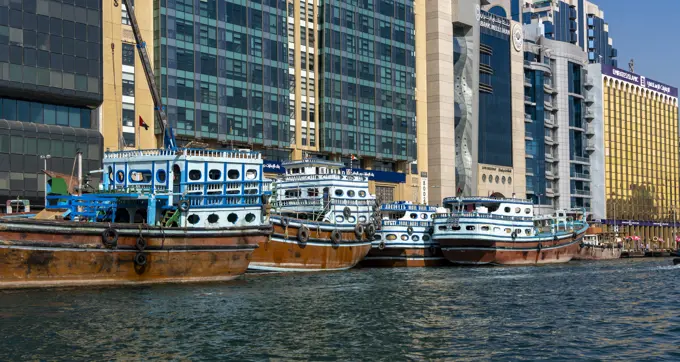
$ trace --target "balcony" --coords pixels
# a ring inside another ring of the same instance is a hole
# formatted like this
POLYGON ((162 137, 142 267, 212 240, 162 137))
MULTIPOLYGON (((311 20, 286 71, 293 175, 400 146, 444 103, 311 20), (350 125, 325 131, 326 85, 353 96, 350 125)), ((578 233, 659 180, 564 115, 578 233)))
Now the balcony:
POLYGON ((581 124, 570 124, 570 129, 579 131, 584 132, 585 132, 585 125, 581 124))
POLYGON ((545 160, 548 162, 552 162, 554 159, 553 155, 550 153, 545 153, 545 160))
POLYGON ((571 178, 583 181, 590 181, 590 174, 583 173, 579 173, 572 170, 570 173, 570 176, 571 178))
POLYGON ((589 196, 591 195, 590 190, 580 189, 572 189, 571 192, 572 195, 585 196, 589 196))
POLYGON ((533 136, 532 132, 528 131, 525 131, 525 140, 533 140, 533 136))
POLYGON ((549 127, 551 128, 556 127, 555 120, 554 121, 554 116, 550 116, 552 117, 544 117, 544 122, 545 126, 549 127))
POLYGON ((551 111, 554 109, 552 100, 548 100, 547 98, 544 102, 545 109, 551 111))
POLYGON ((536 105, 535 101, 532 100, 530 96, 525 96, 525 104, 531 105, 534 106, 536 105))
POLYGON ((531 79, 527 77, 524 77, 524 86, 527 87, 531 87, 533 86, 531 82, 531 79))
POLYGON ((572 156, 572 161, 576 162, 589 164, 590 162, 589 158, 588 157, 576 156, 572 156))
POLYGON ((533 120, 530 114, 525 114, 525 122, 528 123, 533 123, 533 120))

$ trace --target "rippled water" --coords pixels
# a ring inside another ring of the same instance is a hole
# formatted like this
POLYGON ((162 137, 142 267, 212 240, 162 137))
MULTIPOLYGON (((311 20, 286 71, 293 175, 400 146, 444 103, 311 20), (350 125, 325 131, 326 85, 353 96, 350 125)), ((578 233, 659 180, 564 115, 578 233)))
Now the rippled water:
POLYGON ((0 292, 0 360, 53 359, 138 359, 301 360, 387 360, 454 359, 469 360, 490 359, 613 360, 680 360, 680 266, 673 268, 671 259, 639 259, 596 262, 575 262, 565 265, 534 267, 383 269, 361 269, 335 273, 272 275, 249 275, 240 280, 224 284, 174 285, 132 288, 78 289, 0 292))

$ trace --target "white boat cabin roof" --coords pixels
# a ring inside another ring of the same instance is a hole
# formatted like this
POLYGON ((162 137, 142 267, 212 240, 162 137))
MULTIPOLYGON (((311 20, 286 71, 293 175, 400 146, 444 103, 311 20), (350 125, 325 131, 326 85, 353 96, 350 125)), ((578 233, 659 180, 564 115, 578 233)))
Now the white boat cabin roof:
POLYGON ((344 164, 342 163, 319 159, 308 158, 300 160, 282 162, 282 166, 284 167, 286 175, 315 174, 341 174, 340 169, 344 167, 344 164))
POLYGON ((532 201, 527 199, 511 198, 482 197, 466 197, 462 198, 458 197, 448 197, 443 200, 443 205, 452 204, 471 204, 494 203, 516 204, 529 205, 533 205, 532 201))

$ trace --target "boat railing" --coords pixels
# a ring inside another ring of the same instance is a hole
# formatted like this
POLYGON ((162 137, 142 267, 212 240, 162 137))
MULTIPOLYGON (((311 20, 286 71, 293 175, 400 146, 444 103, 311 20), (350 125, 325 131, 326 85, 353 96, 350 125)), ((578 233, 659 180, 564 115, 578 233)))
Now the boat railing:
POLYGON ((431 222, 423 221, 417 221, 395 220, 383 220, 382 222, 382 226, 407 226, 427 227, 431 226, 431 222))
POLYGON ((182 155, 190 157, 210 157, 217 158, 240 159, 261 159, 261 154, 258 152, 250 152, 230 150, 220 150, 194 149, 188 148, 190 149, 176 149, 178 150, 162 149, 134 150, 118 151, 113 151, 105 152, 104 159, 122 158, 143 157, 168 156, 173 156, 182 155))
MULTIPOLYGON (((281 182, 300 181, 330 180, 351 181, 368 181, 368 177, 361 175, 353 175, 331 174, 324 174, 320 175, 316 174, 308 175, 301 175, 283 175, 281 178, 281 182)), ((286 187, 281 185, 277 185, 277 187, 286 187)))
POLYGON ((443 199, 443 203, 456 203, 485 202, 499 202, 518 203, 522 203, 524 204, 533 202, 529 199, 513 198, 505 198, 483 197, 472 197, 466 198, 452 197, 448 197, 443 199))
POLYGON ((490 219, 502 220, 515 221, 522 221, 524 222, 533 220, 533 218, 529 216, 524 217, 510 216, 501 215, 485 213, 463 212, 457 212, 453 213, 436 213, 435 220, 439 219, 458 218, 467 218, 490 219))

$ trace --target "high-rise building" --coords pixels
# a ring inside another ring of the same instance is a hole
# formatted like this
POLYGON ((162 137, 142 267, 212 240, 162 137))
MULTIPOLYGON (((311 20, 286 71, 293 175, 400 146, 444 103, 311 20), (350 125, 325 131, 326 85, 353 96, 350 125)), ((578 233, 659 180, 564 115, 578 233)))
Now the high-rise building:
POLYGON ((597 99, 593 108, 595 120, 601 120, 596 132, 603 135, 596 143, 593 155, 593 172, 599 178, 594 184, 602 185, 593 192, 593 203, 600 206, 594 216, 607 225, 608 231, 617 231, 622 237, 637 236, 642 238, 642 243, 669 248, 674 246, 674 235, 680 225, 677 213, 680 206, 680 170, 678 140, 678 89, 635 73, 605 65, 589 65, 589 81, 593 86, 593 92, 597 99))
POLYGON ((44 180, 41 172, 46 166, 49 170, 71 175, 78 148, 83 152, 83 169, 92 170, 101 168, 102 144, 98 111, 93 111, 102 103, 102 15, 101 2, 96 0, 74 2, 70 1, 23 0, 2 2, 0 8, 0 121, 0 198, 27 198, 32 204, 43 205, 44 180))
POLYGON ((592 194, 591 165, 590 155, 593 151, 595 131, 591 124, 594 118, 592 107, 594 103, 594 96, 590 88, 591 84, 586 81, 588 60, 585 52, 575 44, 548 39, 542 33, 542 29, 534 24, 525 26, 525 108, 526 126, 527 192, 543 212, 550 212, 555 209, 582 208, 592 212, 591 205, 592 194))
POLYGON ((420 150, 426 158, 426 127, 418 127, 418 121, 425 125, 427 96, 425 76, 418 80, 417 68, 425 68, 425 48, 418 54, 415 28, 422 27, 420 38, 424 42, 425 19, 415 15, 412 1, 323 2, 311 0, 301 0, 258 2, 205 0, 201 1, 154 1, 154 66, 170 123, 174 127, 180 143, 197 139, 214 147, 234 147, 254 149, 263 152, 269 173, 280 170, 280 161, 307 156, 343 161, 352 172, 371 172, 372 189, 385 201, 406 199, 421 202, 427 195, 427 159, 416 160, 420 150))
MULTIPOLYGON (((102 105, 102 133, 104 137, 104 148, 112 151, 124 149, 144 148, 142 149, 155 148, 157 144, 157 138, 154 129, 155 118, 153 101, 142 65, 126 8, 122 1, 104 1, 103 6, 103 42, 102 46, 103 58, 104 101, 102 105), (145 123, 148 127, 141 126, 145 123)), ((131 0, 141 33, 150 58, 154 58, 153 15, 153 0, 131 0)))
POLYGON ((522 11, 522 23, 527 24, 533 24, 539 26, 547 39, 575 44, 587 53, 587 58, 590 63, 600 63, 617 66, 617 50, 613 46, 613 41, 609 36, 608 24, 604 20, 604 13, 597 5, 586 0, 523 0, 522 11))

